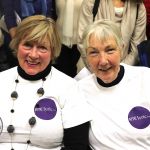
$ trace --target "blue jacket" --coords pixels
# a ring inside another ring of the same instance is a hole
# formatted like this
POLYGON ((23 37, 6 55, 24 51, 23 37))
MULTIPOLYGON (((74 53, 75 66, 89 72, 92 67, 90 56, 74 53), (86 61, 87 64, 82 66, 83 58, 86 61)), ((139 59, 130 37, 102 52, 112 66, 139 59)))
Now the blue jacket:
MULTIPOLYGON (((13 27, 17 26, 16 17, 15 12, 19 15, 21 19, 23 19, 21 9, 21 0, 0 0, 2 1, 2 5, 4 9, 4 14, 6 26, 7 26, 8 30, 13 27)), ((55 4, 55 0, 46 0, 47 4, 47 9, 46 16, 53 18, 55 21, 56 19, 56 13, 55 4)), ((33 0, 34 9, 35 13, 32 15, 41 14, 42 14, 42 9, 41 0, 33 0)))

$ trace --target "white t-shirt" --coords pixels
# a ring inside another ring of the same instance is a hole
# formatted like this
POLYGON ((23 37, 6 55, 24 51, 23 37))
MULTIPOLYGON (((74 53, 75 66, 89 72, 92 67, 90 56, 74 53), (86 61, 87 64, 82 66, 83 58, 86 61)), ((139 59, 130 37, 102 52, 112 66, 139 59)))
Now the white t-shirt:
POLYGON ((82 68, 78 74, 73 78, 78 81, 91 74, 91 72, 85 67, 83 68, 82 68))
POLYGON ((123 79, 116 85, 111 87, 103 87, 99 85, 96 78, 94 74, 88 76, 79 81, 79 86, 83 91, 92 110, 93 120, 91 121, 90 138, 90 143, 93 150, 150 150, 150 89, 150 69, 145 67, 136 67, 125 65, 124 64, 125 72, 123 79))
POLYGON ((11 150, 11 138, 7 131, 7 127, 12 124, 15 128, 14 134, 12 137, 13 146, 15 150, 25 150, 27 146, 26 142, 30 138, 31 144, 29 145, 27 150, 60 150, 62 145, 63 131, 64 128, 68 128, 76 126, 86 122, 90 120, 89 109, 85 101, 79 91, 79 89, 75 80, 69 77, 52 67, 50 74, 46 77, 46 81, 39 80, 35 81, 29 81, 22 78, 18 75, 16 67, 8 70, 0 73, 0 82, 1 84, 0 89, 1 93, 0 97, 0 118, 2 119, 3 127, 0 123, 0 131, 2 132, 0 135, 0 150, 11 150), (31 128, 28 122, 31 117, 36 117, 36 124, 31 128), (45 93, 42 97, 38 97, 37 91, 43 85, 45 93), (15 86, 18 94, 18 98, 13 101, 10 95, 15 90, 15 86), (15 81, 18 77, 19 82, 16 87, 15 81), (14 113, 10 112, 13 107, 14 113), (31 129, 31 135, 29 134, 31 129))

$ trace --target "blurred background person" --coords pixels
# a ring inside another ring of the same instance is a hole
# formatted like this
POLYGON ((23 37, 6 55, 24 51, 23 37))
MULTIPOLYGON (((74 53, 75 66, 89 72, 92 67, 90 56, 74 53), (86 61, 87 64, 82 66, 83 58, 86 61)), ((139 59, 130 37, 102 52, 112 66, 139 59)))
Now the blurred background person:
POLYGON ((80 10, 81 4, 82 4, 82 0, 56 0, 56 5, 57 21, 57 25, 60 35, 62 43, 61 53, 56 62, 56 68, 60 70, 70 76, 73 77, 77 74, 78 70, 80 70, 82 67, 83 62, 82 61, 80 58, 80 53, 77 47, 77 34, 78 18, 80 10))
MULTIPOLYGON (((95 17, 95 20, 108 19, 116 23, 121 32, 124 43, 123 53, 121 61, 127 64, 133 65, 137 65, 138 63, 138 54, 137 45, 141 42, 146 39, 146 12, 145 7, 142 1, 143 0, 100 0, 98 11, 95 17)), ((92 13, 93 7, 95 0, 83 0, 83 2, 81 8, 79 20, 78 35, 78 46, 82 54, 84 60, 85 56, 82 46, 82 40, 81 42, 83 32, 87 25, 91 24, 93 21, 93 15, 92 13)))

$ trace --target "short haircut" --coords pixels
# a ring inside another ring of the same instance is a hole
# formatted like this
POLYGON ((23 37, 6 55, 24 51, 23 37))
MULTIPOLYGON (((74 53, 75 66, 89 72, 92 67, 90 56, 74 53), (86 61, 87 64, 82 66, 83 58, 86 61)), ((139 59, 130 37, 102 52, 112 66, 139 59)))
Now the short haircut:
POLYGON ((14 52, 15 56, 16 55, 18 50, 19 43, 23 40, 24 40, 27 42, 40 43, 44 43, 45 39, 47 39, 50 43, 50 48, 52 52, 52 60, 59 56, 60 52, 61 46, 60 38, 57 30, 56 27, 55 21, 53 19, 46 17, 42 15, 36 15, 28 17, 21 21, 21 22, 17 27, 16 34, 14 38, 12 40, 10 44, 10 48, 15 51, 14 52))
POLYGON ((113 22, 109 20, 100 20, 96 21, 90 25, 86 28, 83 34, 83 38, 82 39, 84 52, 85 54, 83 55, 86 55, 86 50, 89 46, 89 40, 91 36, 92 35, 93 35, 98 39, 105 41, 109 39, 110 38, 114 38, 117 44, 120 48, 121 50, 123 43, 123 42, 122 38, 121 33, 117 25, 113 22))

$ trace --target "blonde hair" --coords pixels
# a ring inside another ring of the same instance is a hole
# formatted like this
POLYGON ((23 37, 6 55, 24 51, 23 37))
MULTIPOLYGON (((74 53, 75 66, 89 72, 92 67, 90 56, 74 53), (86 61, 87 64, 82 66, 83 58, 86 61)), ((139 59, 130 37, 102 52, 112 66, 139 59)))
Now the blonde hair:
POLYGON ((52 52, 52 60, 59 56, 60 52, 61 46, 60 38, 57 30, 56 27, 55 21, 53 19, 46 17, 42 15, 36 15, 28 17, 26 19, 22 20, 22 21, 17 27, 16 34, 14 38, 12 40, 10 44, 10 48, 15 51, 14 52, 15 56, 16 55, 18 50, 19 43, 23 40, 24 40, 27 42, 44 43, 45 40, 50 42, 50 48, 52 52))

